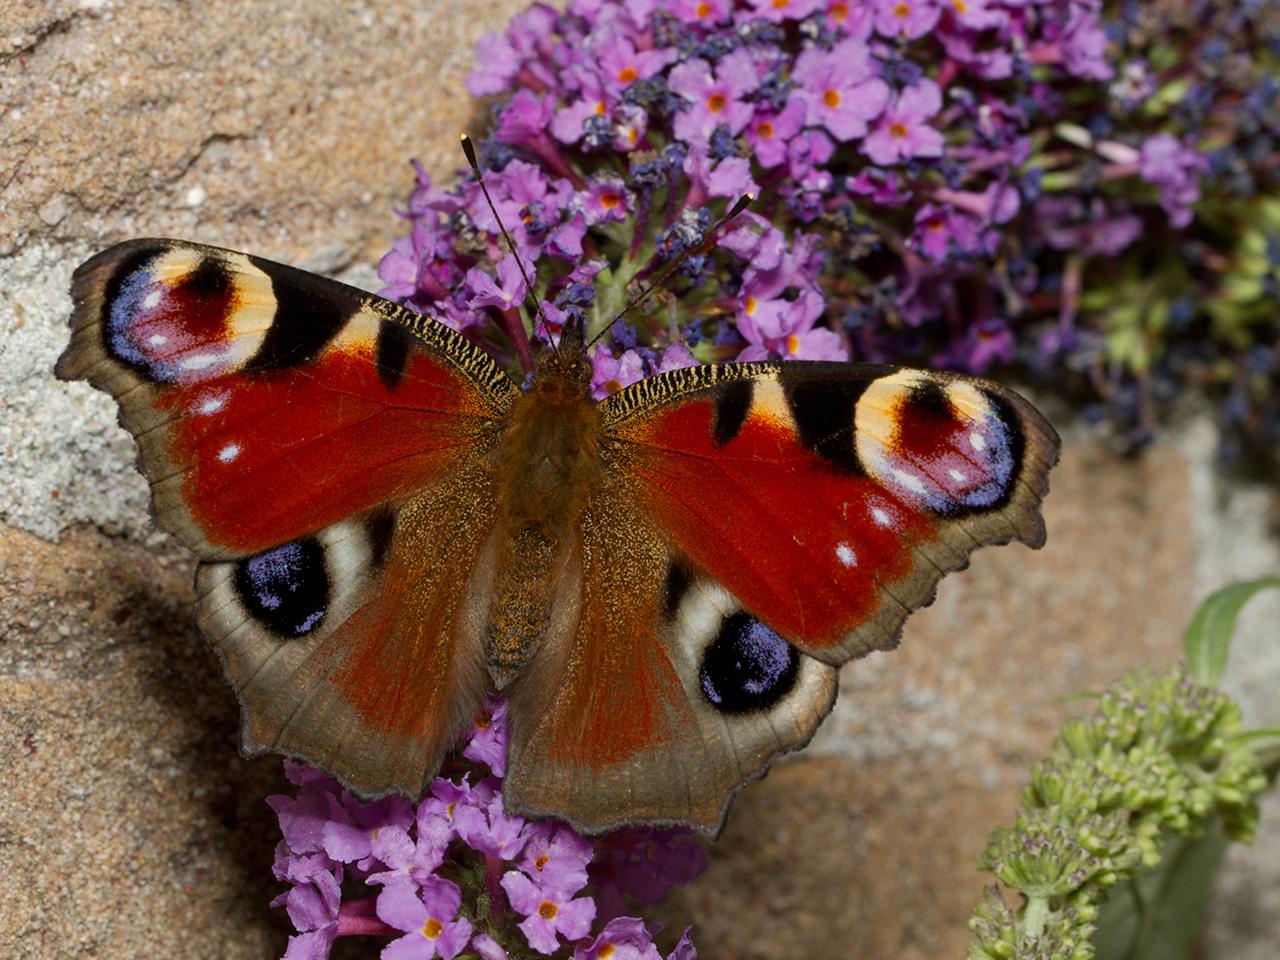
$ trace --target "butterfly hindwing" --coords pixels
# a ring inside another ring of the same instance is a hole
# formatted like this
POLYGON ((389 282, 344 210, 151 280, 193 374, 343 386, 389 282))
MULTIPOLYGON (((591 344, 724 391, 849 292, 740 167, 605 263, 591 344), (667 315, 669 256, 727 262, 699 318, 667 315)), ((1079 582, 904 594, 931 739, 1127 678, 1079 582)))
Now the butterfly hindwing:
POLYGON ((707 832, 717 831, 732 793, 746 780, 759 775, 776 755, 806 743, 835 700, 836 668, 799 651, 749 613, 730 592, 673 553, 665 536, 624 488, 616 486, 595 493, 583 513, 580 548, 572 559, 551 633, 509 690, 511 734, 505 789, 509 805, 529 815, 553 815, 570 820, 580 830, 594 834, 629 822, 692 824, 707 832))
POLYGON ((480 465, 423 488, 396 510, 382 508, 248 558, 201 565, 197 579, 197 620, 215 647, 244 707, 243 741, 247 754, 273 751, 306 758, 364 795, 420 795, 460 732, 469 725, 487 686, 480 638, 491 585, 492 552, 484 542, 495 521, 492 474, 480 465))
POLYGON ((447 472, 496 440, 497 424, 517 391, 507 376, 478 348, 444 326, 344 284, 245 254, 170 240, 136 240, 112 247, 80 266, 73 280, 72 341, 57 367, 63 377, 88 379, 120 401, 122 423, 136 436, 159 520, 202 556, 215 560, 250 555, 291 541, 372 506, 404 497, 424 481, 447 472))

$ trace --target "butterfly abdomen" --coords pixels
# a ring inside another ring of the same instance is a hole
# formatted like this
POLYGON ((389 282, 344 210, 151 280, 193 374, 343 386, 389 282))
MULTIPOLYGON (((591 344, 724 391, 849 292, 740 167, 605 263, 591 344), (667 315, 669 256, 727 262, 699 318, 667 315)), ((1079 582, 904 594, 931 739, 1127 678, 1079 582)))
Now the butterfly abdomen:
POLYGON ((490 675, 499 688, 506 685, 545 637, 551 617, 551 607, 579 538, 580 516, 591 491, 597 488, 603 475, 598 449, 599 415, 581 380, 544 369, 542 377, 514 403, 503 445, 499 473, 502 492, 502 531, 486 646, 490 675))

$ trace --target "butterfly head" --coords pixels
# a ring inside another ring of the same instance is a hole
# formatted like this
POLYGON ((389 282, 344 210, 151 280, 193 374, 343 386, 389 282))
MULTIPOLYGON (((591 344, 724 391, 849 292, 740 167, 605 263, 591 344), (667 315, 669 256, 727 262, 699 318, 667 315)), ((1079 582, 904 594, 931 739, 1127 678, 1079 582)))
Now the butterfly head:
POLYGON ((578 382, 584 385, 589 384, 592 376, 592 366, 586 352, 585 319, 570 310, 555 347, 546 351, 538 358, 535 373, 535 379, 553 378, 578 382))

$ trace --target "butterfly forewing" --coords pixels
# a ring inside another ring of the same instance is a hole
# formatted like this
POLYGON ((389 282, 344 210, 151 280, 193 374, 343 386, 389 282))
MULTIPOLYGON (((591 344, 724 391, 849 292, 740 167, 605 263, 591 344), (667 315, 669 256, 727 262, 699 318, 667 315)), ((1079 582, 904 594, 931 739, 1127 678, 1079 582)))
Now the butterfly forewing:
POLYGON ((1038 547, 1045 537, 1039 507, 1058 448, 1057 434, 1023 398, 993 383, 953 375, 870 365, 765 362, 688 368, 647 380, 605 401, 603 412, 621 474, 654 521, 700 569, 727 587, 747 608, 808 653, 834 663, 893 643, 907 613, 930 600, 940 576, 963 565, 976 546, 1019 540, 1038 547))
POLYGON ((444 326, 337 282, 244 254, 167 240, 138 240, 113 247, 82 265, 73 279, 72 342, 58 364, 60 376, 87 379, 119 399, 122 422, 138 439, 143 469, 151 481, 158 520, 206 558, 250 555, 320 529, 357 512, 402 497, 497 442, 500 419, 516 393, 509 379, 483 352, 444 326))

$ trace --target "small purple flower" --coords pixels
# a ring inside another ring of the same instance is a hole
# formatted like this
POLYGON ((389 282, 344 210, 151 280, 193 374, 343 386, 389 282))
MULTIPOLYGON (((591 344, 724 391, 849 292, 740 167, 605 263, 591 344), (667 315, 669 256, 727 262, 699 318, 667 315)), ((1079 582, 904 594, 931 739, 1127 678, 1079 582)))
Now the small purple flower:
POLYGON ((473 804, 458 810, 456 815, 457 833, 470 847, 486 855, 513 861, 526 844, 524 830, 526 822, 521 816, 505 813, 502 795, 495 791, 493 796, 481 805, 473 804))
POLYGON ((507 702, 505 698, 491 693, 486 695, 480 711, 474 723, 470 737, 463 751, 463 755, 473 761, 486 764, 495 776, 503 777, 508 740, 507 711, 507 702))
POLYGON ((285 897, 286 910, 299 936, 290 936, 284 960, 326 960, 338 930, 341 895, 339 881, 330 873, 318 873, 310 882, 294 886, 285 897))
POLYGON ((367 884, 384 886, 400 883, 421 884, 442 864, 446 847, 439 843, 437 837, 420 835, 415 842, 406 829, 390 825, 380 830, 374 838, 371 845, 373 858, 389 869, 383 870, 374 869, 366 879, 367 884))
POLYGON ((795 300, 773 299, 756 302, 749 295, 737 326, 750 345, 739 354, 737 359, 742 362, 772 358, 815 360, 847 360, 847 353, 837 333, 825 328, 814 328, 824 309, 824 298, 815 291, 808 291, 795 300))
POLYGON ((939 18, 941 11, 935 0, 872 0, 875 13, 875 30, 883 36, 893 38, 917 39, 933 29, 939 18))
POLYGON ((559 141, 566 144, 573 144, 582 139, 586 131, 585 122, 592 117, 606 117, 610 114, 611 104, 599 82, 592 76, 585 77, 575 99, 567 105, 556 110, 550 126, 553 136, 559 141))
POLYGON ((903 90, 878 120, 875 130, 867 136, 862 145, 862 151, 875 163, 882 166, 900 162, 917 157, 937 157, 942 155, 944 144, 943 135, 927 122, 941 110, 941 92, 932 80, 922 79, 918 84, 903 90))
POLYGON ((725 124, 732 135, 738 135, 751 120, 753 107, 741 99, 757 85, 757 73, 750 54, 740 48, 722 59, 713 72, 710 64, 700 59, 689 60, 674 67, 669 74, 668 86, 672 92, 681 95, 688 103, 688 107, 677 115, 674 122, 675 136, 692 143, 706 143, 719 125, 725 124))
POLYGON ((600 933, 587 944, 578 946, 574 951, 573 960, 661 960, 661 956, 653 942, 648 930, 641 920, 629 917, 618 917, 609 921, 600 933))
POLYGON ((823 7, 826 0, 749 0, 753 10, 743 13, 744 19, 761 19, 776 23, 781 23, 787 20, 802 20, 823 7))
POLYGON ((915 231, 912 237, 912 247, 937 262, 946 259, 953 249, 962 254, 976 253, 981 249, 979 225, 972 217, 959 213, 949 206, 927 203, 921 206, 915 217, 915 231))
POLYGON ((468 90, 475 96, 486 96, 500 93, 508 89, 518 73, 519 63, 515 50, 505 35, 500 33, 489 33, 480 38, 476 45, 476 67, 468 76, 466 83, 468 90))
POLYGON ((866 132, 868 123, 882 112, 889 100, 890 92, 887 84, 877 76, 866 44, 855 38, 848 38, 828 51, 818 47, 810 47, 800 54, 793 70, 793 79, 798 85, 797 95, 806 107, 806 122, 812 126, 823 126, 837 139, 843 141, 863 136, 866 132))
POLYGON ((964 341, 958 347, 960 361, 970 373, 982 374, 995 362, 1007 363, 1013 360, 1016 350, 1016 345, 1012 331, 1002 319, 988 316, 969 327, 964 341))
POLYGON ((745 135, 753 147, 756 160, 764 168, 774 167, 783 162, 787 155, 786 146, 789 140, 800 132, 804 124, 807 109, 802 99, 791 98, 781 112, 759 111, 753 117, 745 135))
POLYGON ((368 870, 374 840, 382 829, 392 827, 403 829, 413 823, 414 817, 412 806, 401 797, 392 796, 366 805, 346 794, 330 798, 330 820, 323 826, 322 843, 326 854, 334 860, 343 863, 355 863, 362 870, 368 870))
POLYGON ((589 179, 585 196, 581 198, 581 211, 588 226, 594 226, 603 223, 625 221, 629 215, 635 198, 619 177, 610 173, 604 173, 589 179))
POLYGON ((676 342, 667 347, 662 353, 653 371, 657 374, 665 373, 671 370, 684 368, 697 365, 697 360, 685 345, 676 342))
POLYGON ((735 0, 665 0, 661 5, 665 10, 682 21, 711 26, 725 22, 731 14, 735 0))
POLYGON ((591 844, 566 825, 543 821, 530 823, 527 842, 519 860, 519 865, 537 884, 561 887, 572 886, 576 891, 587 883, 587 866, 594 854, 591 844))
POLYGON ((1185 144, 1169 133, 1159 133, 1145 140, 1140 148, 1139 171, 1141 177, 1159 188, 1161 205, 1168 215, 1172 225, 1181 229, 1191 222, 1193 214, 1191 207, 1200 199, 1200 176, 1208 167, 1208 158, 1193 147, 1185 144))
POLYGON ((649 78, 676 59, 676 50, 656 49, 638 51, 629 38, 615 35, 611 42, 601 51, 598 62, 598 68, 606 83, 613 91, 620 92, 636 81, 649 78))
POLYGON ((546 955, 554 953, 559 947, 558 935, 570 941, 581 939, 587 935, 596 913, 596 905, 590 897, 571 899, 577 891, 572 884, 540 886, 519 871, 508 871, 500 881, 513 909, 526 918, 518 925, 532 949, 546 955))
POLYGON ((643 358, 634 350, 626 350, 621 356, 615 357, 606 349, 598 348, 592 356, 593 372, 591 383, 592 396, 597 400, 602 399, 643 378, 644 374, 643 358))
POLYGON ((398 884, 385 887, 377 898, 377 916, 385 923, 406 934, 388 944, 381 953, 383 960, 429 960, 438 956, 442 960, 452 960, 466 947, 472 932, 471 921, 457 915, 461 904, 461 892, 455 884, 438 877, 429 877, 420 886, 420 896, 411 885, 398 884))
POLYGON ((493 306, 503 310, 509 310, 519 305, 523 300, 527 292, 527 287, 515 257, 508 255, 497 264, 497 280, 480 268, 474 266, 466 273, 466 282, 472 292, 470 304, 473 308, 484 306, 493 306))

